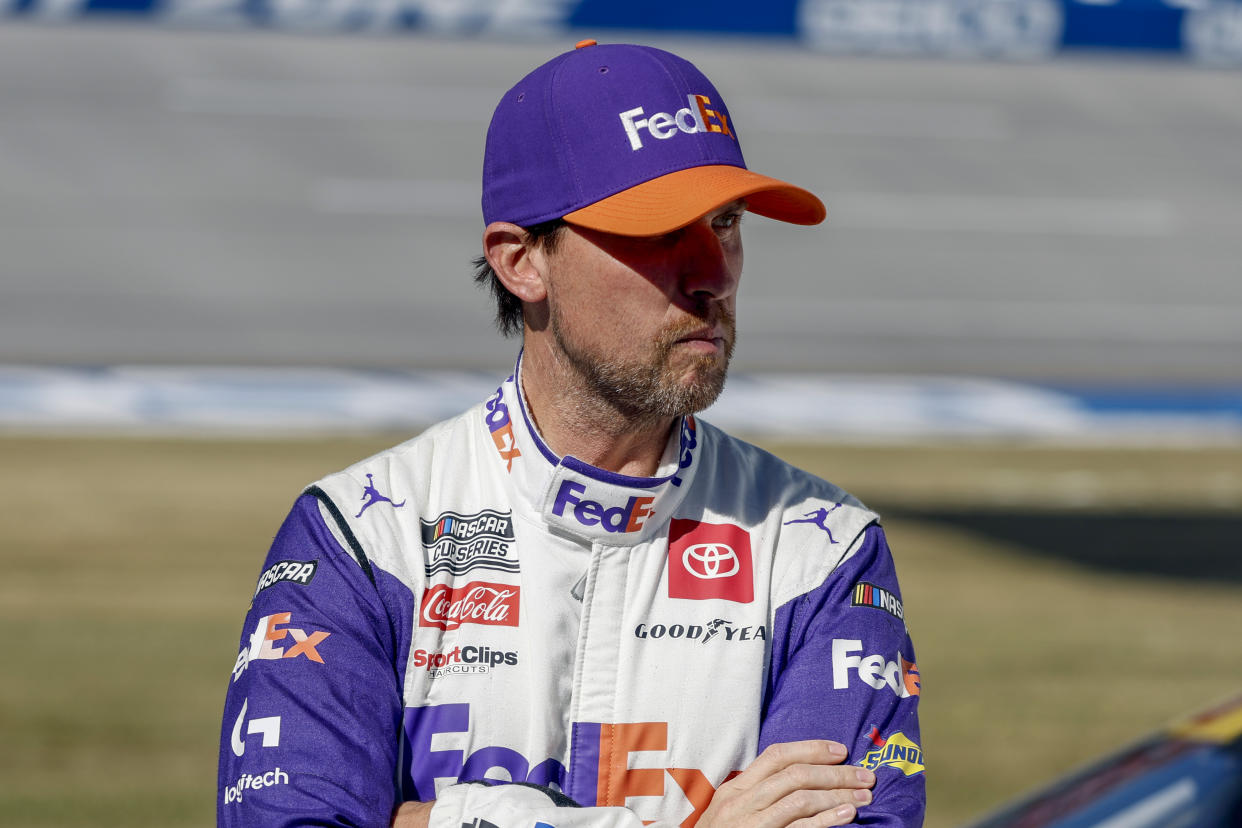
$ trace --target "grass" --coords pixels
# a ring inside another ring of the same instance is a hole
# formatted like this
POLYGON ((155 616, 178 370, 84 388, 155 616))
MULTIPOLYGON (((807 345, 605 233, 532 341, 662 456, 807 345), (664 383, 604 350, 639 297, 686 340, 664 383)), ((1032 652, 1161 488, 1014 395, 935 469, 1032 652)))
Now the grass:
MULTIPOLYGON (((396 440, 384 437, 268 442, 0 437, 0 630, 0 729, 7 749, 0 754, 0 809, 11 826, 207 826, 214 821, 216 746, 221 708, 243 615, 269 541, 301 486, 396 440)), ((779 445, 772 449, 851 488, 867 502, 894 509, 886 524, 896 553, 922 678, 931 828, 960 824, 992 806, 1197 707, 1242 689, 1242 584, 1103 571, 1034 555, 1024 542, 999 540, 929 518, 938 509, 1032 508, 1052 513, 1137 510, 1242 512, 1242 451, 1112 451, 987 447, 814 447, 779 445), (900 517, 912 505, 918 518, 900 517)), ((1196 550, 1171 548, 1172 560, 1196 550)))

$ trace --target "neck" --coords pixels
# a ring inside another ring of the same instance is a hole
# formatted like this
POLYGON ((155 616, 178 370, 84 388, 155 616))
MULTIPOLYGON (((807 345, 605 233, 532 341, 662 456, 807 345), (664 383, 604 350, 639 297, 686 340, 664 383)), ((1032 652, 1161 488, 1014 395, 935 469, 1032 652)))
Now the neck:
POLYGON ((523 352, 521 374, 522 391, 529 413, 545 443, 559 456, 571 455, 600 469, 632 476, 646 477, 655 476, 676 417, 637 415, 622 410, 592 392, 578 372, 551 348, 533 343, 534 347, 523 352))

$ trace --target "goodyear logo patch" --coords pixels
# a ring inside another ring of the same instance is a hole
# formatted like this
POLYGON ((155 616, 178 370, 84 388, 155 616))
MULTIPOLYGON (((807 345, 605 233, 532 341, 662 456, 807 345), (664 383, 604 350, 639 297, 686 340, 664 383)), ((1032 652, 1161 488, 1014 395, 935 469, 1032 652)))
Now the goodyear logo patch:
POLYGON ((869 751, 859 764, 868 769, 874 771, 881 767, 889 767, 899 770, 908 777, 924 771, 923 754, 921 748, 901 732, 897 732, 884 741, 876 750, 869 751))

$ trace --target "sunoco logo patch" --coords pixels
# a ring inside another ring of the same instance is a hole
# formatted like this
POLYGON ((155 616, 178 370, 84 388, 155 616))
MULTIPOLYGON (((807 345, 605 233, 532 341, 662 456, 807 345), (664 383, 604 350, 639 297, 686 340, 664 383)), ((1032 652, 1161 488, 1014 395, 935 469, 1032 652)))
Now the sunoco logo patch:
POLYGON ((859 764, 868 769, 874 771, 881 767, 889 767, 899 770, 906 776, 911 776, 925 771, 921 748, 901 732, 897 732, 886 740, 880 739, 878 749, 868 752, 859 764))
POLYGON ((460 575, 477 568, 483 568, 511 572, 519 572, 519 563, 513 553, 514 536, 511 515, 509 511, 483 510, 475 513, 466 514, 449 511, 442 513, 433 521, 420 520, 422 541, 428 553, 425 569, 428 576, 441 572, 460 575))

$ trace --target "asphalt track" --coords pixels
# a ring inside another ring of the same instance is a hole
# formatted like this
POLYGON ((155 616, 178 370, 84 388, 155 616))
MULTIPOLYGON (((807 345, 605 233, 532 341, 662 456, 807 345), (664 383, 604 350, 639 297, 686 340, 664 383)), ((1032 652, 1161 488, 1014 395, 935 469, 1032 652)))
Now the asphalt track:
MULTIPOLYGON (((503 86, 568 43, 442 40, 419 36, 314 36, 255 31, 191 32, 133 25, 53 27, 8 23, 0 32, 0 364, 218 364, 493 370, 509 367, 513 351, 491 330, 487 300, 469 283, 469 263, 479 247, 478 182, 484 126, 503 86)), ((752 167, 800 182, 825 197, 830 224, 812 231, 749 218, 736 365, 741 371, 952 373, 1062 381, 1234 385, 1242 378, 1242 75, 1159 61, 1078 58, 1037 65, 829 58, 782 43, 642 37, 687 54, 725 90, 752 167)))

